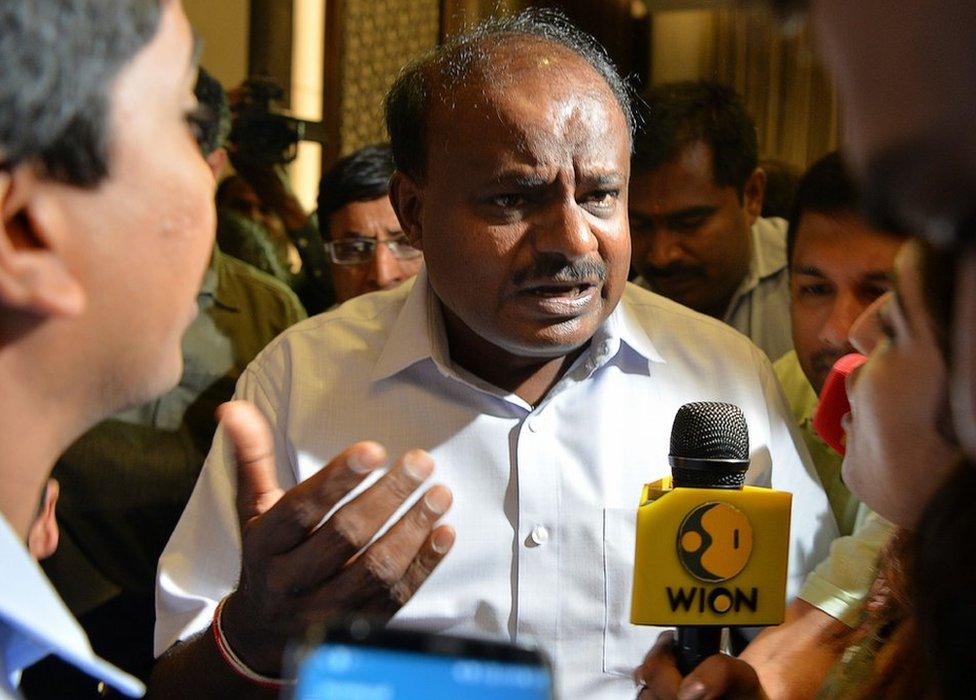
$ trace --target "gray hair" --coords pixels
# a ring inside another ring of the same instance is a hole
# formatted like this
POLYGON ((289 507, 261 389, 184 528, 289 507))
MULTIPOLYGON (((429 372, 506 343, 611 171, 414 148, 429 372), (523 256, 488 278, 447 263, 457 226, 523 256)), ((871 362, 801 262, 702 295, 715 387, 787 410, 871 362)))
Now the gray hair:
POLYGON ((539 41, 562 46, 589 64, 604 80, 620 106, 632 138, 634 130, 634 119, 630 87, 620 76, 605 50, 596 39, 577 28, 563 14, 553 10, 530 9, 514 16, 492 19, 480 24, 469 32, 455 38, 404 69, 391 88, 386 101, 386 119, 396 168, 415 179, 421 179, 426 174, 427 130, 431 98, 435 93, 448 94, 466 82, 472 72, 478 71, 496 83, 502 70, 492 62, 492 51, 500 45, 521 40, 539 41))
POLYGON ((109 172, 109 92, 116 75, 157 32, 163 0, 2 0, 0 8, 0 168, 9 171, 25 161, 36 159, 49 178, 84 187, 96 186, 109 172))

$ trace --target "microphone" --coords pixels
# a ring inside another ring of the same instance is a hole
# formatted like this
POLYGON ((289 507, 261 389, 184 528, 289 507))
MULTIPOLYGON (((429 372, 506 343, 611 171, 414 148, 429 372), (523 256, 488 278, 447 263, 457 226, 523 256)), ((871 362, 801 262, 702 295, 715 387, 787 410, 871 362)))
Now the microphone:
POLYGON ((821 390, 813 420, 814 430, 830 447, 843 456, 846 451, 846 433, 842 424, 842 417, 851 411, 846 386, 847 377, 858 367, 867 361, 866 356, 856 353, 852 353, 842 357, 835 362, 821 390))
POLYGON ((716 402, 698 402, 683 405, 676 414, 672 429, 669 459, 673 475, 645 485, 638 511, 631 616, 633 624, 677 627, 676 654, 680 671, 686 675, 708 656, 719 652, 722 628, 729 626, 778 625, 784 617, 791 497, 789 493, 743 485, 749 464, 749 438, 745 417, 736 405, 716 402))
MULTIPOLYGON (((748 430, 744 416, 739 408, 733 404, 714 402, 697 402, 683 405, 676 414, 671 433, 669 461, 672 468, 672 488, 731 489, 742 490, 749 463, 749 445, 748 430)), ((722 626, 710 625, 679 625, 676 629, 675 651, 680 672, 685 676, 706 658, 720 651, 722 626)), ((690 553, 683 539, 696 540, 687 544, 697 544, 696 534, 696 530, 689 529, 683 534, 679 533, 679 552, 690 553)), ((745 547, 743 533, 733 530, 733 551, 745 547)), ((716 505, 696 518, 703 523, 709 512, 715 511, 716 505)))

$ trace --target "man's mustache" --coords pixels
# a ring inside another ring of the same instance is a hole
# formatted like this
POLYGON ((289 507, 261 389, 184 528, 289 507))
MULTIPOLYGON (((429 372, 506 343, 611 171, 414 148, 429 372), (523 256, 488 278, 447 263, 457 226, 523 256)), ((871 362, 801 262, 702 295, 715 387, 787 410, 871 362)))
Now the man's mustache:
POLYGON ((607 279, 607 268, 601 259, 588 259, 572 261, 562 257, 547 256, 537 259, 532 266, 516 273, 513 277, 514 283, 518 286, 522 286, 527 283, 543 280, 547 281, 571 283, 579 282, 588 283, 597 280, 602 283, 607 279))
POLYGON ((815 353, 811 358, 813 366, 819 371, 828 372, 840 358, 855 351, 852 346, 839 349, 821 350, 815 353))

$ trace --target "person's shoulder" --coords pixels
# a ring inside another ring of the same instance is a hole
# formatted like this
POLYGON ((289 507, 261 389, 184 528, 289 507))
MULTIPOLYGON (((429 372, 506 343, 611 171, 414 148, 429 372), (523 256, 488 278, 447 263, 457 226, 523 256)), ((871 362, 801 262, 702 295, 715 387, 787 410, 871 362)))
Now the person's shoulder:
POLYGON ((767 258, 771 258, 770 262, 778 267, 784 267, 787 261, 787 242, 788 222, 784 219, 779 217, 757 218, 752 228, 757 237, 760 250, 767 258))
POLYGON ((252 287, 270 296, 297 301, 297 297, 289 286, 274 276, 262 271, 248 263, 225 253, 221 253, 221 264, 228 279, 245 286, 252 287))
POLYGON ((683 333, 711 337, 718 341, 745 348, 755 347, 751 340, 740 332, 724 322, 696 311, 661 295, 638 286, 629 282, 620 302, 637 318, 655 341, 660 337, 676 338, 679 342, 683 333))
POLYGON ((784 385, 797 381, 799 377, 806 378, 802 373, 802 369, 799 363, 799 359, 795 350, 791 350, 782 356, 773 363, 773 369, 779 381, 784 385))
POLYGON ((375 292, 356 297, 336 307, 302 321, 285 330, 262 352, 258 359, 284 351, 291 352, 305 349, 323 356, 338 356, 356 352, 362 354, 378 354, 396 319, 402 309, 413 285, 411 280, 391 290, 375 292))
POLYGON ((235 302, 245 304, 253 313, 261 313, 263 309, 273 309, 270 314, 276 318, 286 319, 291 322, 306 316, 304 307, 296 294, 286 283, 246 262, 220 251, 218 270, 218 294, 229 294, 235 302))

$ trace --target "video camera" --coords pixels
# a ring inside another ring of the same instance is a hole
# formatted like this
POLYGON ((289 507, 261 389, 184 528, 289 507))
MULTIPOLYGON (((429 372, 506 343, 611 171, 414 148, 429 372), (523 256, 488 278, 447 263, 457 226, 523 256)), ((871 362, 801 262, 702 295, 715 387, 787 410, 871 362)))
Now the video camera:
POLYGON ((241 98, 236 105, 232 104, 233 124, 229 140, 235 147, 235 158, 252 165, 282 165, 290 163, 297 157, 297 144, 303 140, 325 143, 323 124, 295 118, 279 106, 284 97, 284 89, 271 78, 261 77, 251 77, 241 86, 241 98))

